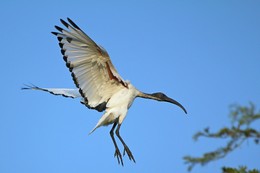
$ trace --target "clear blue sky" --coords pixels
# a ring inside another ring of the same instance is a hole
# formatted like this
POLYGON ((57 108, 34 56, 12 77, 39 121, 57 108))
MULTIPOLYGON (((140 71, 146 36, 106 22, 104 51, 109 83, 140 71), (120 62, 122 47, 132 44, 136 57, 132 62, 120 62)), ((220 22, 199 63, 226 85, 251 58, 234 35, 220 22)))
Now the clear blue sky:
MULTIPOLYGON (((186 155, 198 156, 203 153, 224 145, 224 141, 208 140, 192 141, 192 135, 197 131, 209 126, 214 130, 230 125, 228 117, 229 105, 236 103, 247 106, 250 101, 256 103, 258 110, 260 106, 260 1, 221 0, 217 1, 136 1, 127 2, 119 1, 21 1, 8 0, 0 2, 1 36, 0 46, 1 50, 1 73, 2 78, 1 91, 0 140, 0 173, 47 173, 123 172, 187 172, 182 157, 186 155), (148 100, 136 99, 121 129, 121 134, 133 152, 137 163, 132 163, 125 157, 125 167, 120 167, 113 156, 114 148, 109 135, 110 127, 102 127, 89 136, 88 132, 93 128, 102 114, 88 109, 75 100, 52 96, 46 93, 34 91, 20 91, 23 84, 32 83, 42 87, 74 87, 70 74, 63 61, 56 38, 49 32, 54 31, 54 25, 60 25, 59 19, 70 17, 99 44, 106 48, 122 77, 131 81, 141 91, 149 92, 162 91, 182 103, 188 111, 187 116, 178 107, 165 103, 148 100)), ((260 168, 260 149, 251 141, 247 141, 243 146, 222 160, 207 165, 203 167, 198 166, 194 168, 193 173, 220 172, 221 166, 231 166, 246 165, 250 168, 260 168)), ((260 128, 259 122, 253 126, 260 128)))

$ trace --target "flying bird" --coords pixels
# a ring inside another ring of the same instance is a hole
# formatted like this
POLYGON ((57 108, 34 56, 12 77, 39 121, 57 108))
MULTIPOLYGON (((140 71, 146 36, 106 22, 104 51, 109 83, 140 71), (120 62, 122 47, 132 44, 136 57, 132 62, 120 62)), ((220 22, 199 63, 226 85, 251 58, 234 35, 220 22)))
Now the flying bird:
POLYGON ((61 22, 67 29, 56 26, 57 32, 51 32, 57 37, 63 58, 66 63, 66 65, 71 73, 72 78, 77 88, 76 89, 58 88, 41 88, 33 85, 25 87, 21 89, 28 89, 45 91, 55 95, 61 95, 65 97, 76 98, 80 98, 82 103, 87 107, 104 113, 96 125, 91 131, 91 133, 101 126, 105 126, 113 124, 110 133, 115 149, 114 157, 116 157, 119 164, 124 165, 122 155, 119 149, 114 136, 114 129, 116 135, 121 142, 124 148, 123 155, 127 154, 130 160, 135 161, 133 154, 120 135, 120 128, 134 99, 138 97, 143 98, 172 103, 178 106, 187 114, 186 110, 180 103, 160 92, 150 94, 142 92, 135 88, 130 82, 123 79, 119 74, 113 65, 107 51, 101 46, 97 44, 74 23, 71 19, 67 18, 67 22, 61 19, 61 22))

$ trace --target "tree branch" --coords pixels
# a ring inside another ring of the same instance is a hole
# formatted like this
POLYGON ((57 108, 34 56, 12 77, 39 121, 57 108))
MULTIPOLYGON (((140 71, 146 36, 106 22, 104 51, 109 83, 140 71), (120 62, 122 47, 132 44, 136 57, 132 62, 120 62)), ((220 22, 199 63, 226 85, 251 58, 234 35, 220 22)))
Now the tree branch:
POLYGON ((249 107, 244 107, 236 105, 232 105, 230 115, 232 126, 230 127, 225 127, 214 133, 211 133, 209 127, 200 132, 198 132, 192 137, 196 141, 201 137, 221 139, 229 139, 226 145, 215 150, 210 152, 205 153, 200 157, 184 156, 185 164, 188 164, 188 171, 191 171, 194 166, 198 164, 202 165, 202 166, 212 161, 217 160, 223 158, 232 151, 242 145, 245 140, 250 139, 254 139, 255 144, 259 143, 260 136, 260 132, 250 127, 251 123, 259 119, 260 119, 260 113, 255 113, 255 107, 251 102, 249 107))

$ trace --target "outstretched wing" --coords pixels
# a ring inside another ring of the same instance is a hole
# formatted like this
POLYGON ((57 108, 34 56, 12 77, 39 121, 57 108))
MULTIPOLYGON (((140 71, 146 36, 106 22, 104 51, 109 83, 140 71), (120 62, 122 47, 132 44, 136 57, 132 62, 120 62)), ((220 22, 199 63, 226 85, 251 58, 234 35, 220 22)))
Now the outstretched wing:
POLYGON ((88 36, 71 20, 67 17, 68 23, 61 19, 61 23, 69 30, 65 30, 60 27, 56 26, 54 27, 60 32, 51 32, 57 36, 63 57, 66 63, 66 65, 70 71, 75 84, 79 89, 79 91, 84 100, 85 105, 89 108, 98 110, 99 111, 103 111, 107 102, 114 93, 119 90, 123 87, 128 87, 126 82, 122 79, 114 67, 110 59, 108 54, 105 49, 98 45, 88 36))
POLYGON ((60 95, 66 97, 73 98, 77 98, 81 97, 80 93, 79 93, 78 89, 74 89, 60 88, 41 88, 34 85, 25 85, 27 86, 20 89, 27 90, 27 89, 34 90, 38 90, 48 92, 51 94, 56 95, 60 95))

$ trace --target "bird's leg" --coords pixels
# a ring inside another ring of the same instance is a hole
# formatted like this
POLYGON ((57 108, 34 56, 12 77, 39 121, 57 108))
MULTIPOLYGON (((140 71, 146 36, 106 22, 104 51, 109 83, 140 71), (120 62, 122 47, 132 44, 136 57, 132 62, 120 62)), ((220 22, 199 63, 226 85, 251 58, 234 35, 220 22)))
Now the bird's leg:
POLYGON ((121 124, 118 124, 116 131, 116 134, 119 139, 123 145, 124 146, 124 150, 123 155, 125 155, 125 151, 126 152, 130 160, 133 160, 135 163, 134 155, 133 157, 132 153, 129 148, 125 143, 121 136, 120 135, 119 131, 121 126, 121 124))
POLYGON ((112 129, 110 131, 110 135, 114 144, 115 148, 115 152, 114 157, 117 157, 118 163, 119 165, 120 163, 123 167, 123 164, 124 166, 122 156, 115 140, 114 135, 114 130, 117 124, 117 123, 116 121, 113 125, 112 129))

